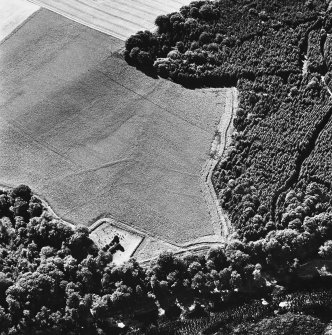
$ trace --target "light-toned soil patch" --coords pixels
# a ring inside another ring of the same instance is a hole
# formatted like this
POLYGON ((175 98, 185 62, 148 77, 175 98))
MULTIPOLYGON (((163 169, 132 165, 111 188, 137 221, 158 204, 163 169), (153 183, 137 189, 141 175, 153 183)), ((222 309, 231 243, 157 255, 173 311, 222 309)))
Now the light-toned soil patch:
POLYGON ((143 240, 143 236, 133 230, 126 228, 121 228, 118 223, 113 220, 108 218, 100 220, 94 226, 90 228, 90 238, 101 248, 108 244, 112 241, 115 236, 119 236, 120 243, 125 250, 123 251, 117 251, 113 256, 113 262, 118 265, 124 263, 122 262, 128 261, 143 240))
POLYGON ((34 3, 51 10, 75 21, 100 31, 124 40, 133 34, 140 30, 152 29, 154 26, 154 20, 159 15, 178 11, 184 5, 190 4, 191 0, 99 0, 29 0, 34 3))
POLYGON ((39 6, 30 2, 26 0, 0 0, 0 43, 4 39, 25 21, 26 19, 40 8, 39 6))
POLYGON ((304 77, 308 72, 308 61, 306 57, 304 61, 303 60, 303 64, 302 73, 304 77))
POLYGON ((201 188, 201 169, 208 157, 215 130, 221 115, 227 89, 188 90, 166 80, 150 78, 126 64, 122 58, 111 52, 123 48, 123 42, 83 26, 46 10, 41 10, 9 39, 1 45, 0 80, 0 182, 15 185, 22 183, 30 185, 36 193, 43 195, 58 215, 65 220, 77 224, 91 225, 99 218, 109 216, 151 235, 172 243, 183 243, 205 236, 213 235, 214 231, 201 188))

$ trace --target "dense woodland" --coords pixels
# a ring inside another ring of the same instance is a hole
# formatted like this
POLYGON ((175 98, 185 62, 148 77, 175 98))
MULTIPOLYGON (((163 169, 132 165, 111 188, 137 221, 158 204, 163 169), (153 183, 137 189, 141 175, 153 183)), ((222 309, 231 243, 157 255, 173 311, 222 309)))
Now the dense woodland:
MULTIPOLYGON (((276 311, 281 315, 287 312, 283 319, 297 325, 299 334, 313 334, 308 331, 316 328, 318 334, 325 328, 328 319, 317 319, 317 310, 320 318, 332 313, 332 293, 326 290, 309 293, 305 296, 294 293, 288 294, 283 287, 270 280, 274 278, 261 268, 268 260, 276 273, 280 270, 290 284, 297 276, 296 265, 291 257, 282 258, 273 247, 266 244, 262 250, 253 243, 244 243, 236 239, 210 251, 205 255, 191 255, 181 259, 170 253, 162 253, 156 262, 143 268, 134 259, 118 267, 112 263, 112 253, 98 248, 89 237, 88 228, 79 226, 74 230, 49 214, 40 199, 32 194, 28 186, 21 185, 9 191, 1 190, 0 195, 0 334, 139 334, 197 334, 201 331, 211 334, 222 328, 222 334, 243 334, 244 323, 254 331, 256 327, 267 328, 266 324, 279 325, 272 317, 276 311), (287 308, 279 308, 282 301, 287 301, 287 308), (263 305, 260 300, 263 295, 269 302, 263 305), (253 303, 248 297, 256 297, 253 303), (247 299, 247 304, 238 305, 247 299), (181 316, 182 321, 176 321, 181 316), (231 310, 225 309, 233 306, 231 310)), ((289 243, 290 253, 300 252, 293 245, 294 241, 302 241, 300 236, 276 235, 281 244, 289 243)))

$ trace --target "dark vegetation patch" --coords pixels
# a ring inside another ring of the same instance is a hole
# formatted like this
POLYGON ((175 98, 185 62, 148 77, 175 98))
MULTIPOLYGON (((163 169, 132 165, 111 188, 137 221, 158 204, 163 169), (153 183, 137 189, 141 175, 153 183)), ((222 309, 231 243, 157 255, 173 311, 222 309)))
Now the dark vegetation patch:
MULTIPOLYGON (((236 130, 233 136, 234 141, 227 157, 218 163, 213 175, 213 182, 222 206, 227 211, 236 232, 233 237, 239 240, 232 241, 233 256, 225 256, 239 275, 239 291, 245 291, 250 285, 249 273, 255 277, 255 269, 272 276, 290 287, 298 278, 296 274, 301 265, 313 259, 332 259, 331 152, 330 148, 332 106, 331 101, 331 49, 332 18, 330 1, 312 0, 275 1, 221 0, 217 1, 195 1, 178 12, 156 18, 157 32, 139 32, 127 39, 125 55, 128 63, 144 70, 153 68, 159 76, 167 78, 187 87, 223 87, 236 86, 240 92, 239 106, 234 124, 236 130)), ((267 324, 274 324, 267 320, 261 325, 252 326, 253 332, 267 324)), ((296 322, 297 316, 290 316, 296 322)), ((298 331, 294 325, 294 334, 298 331)))
MULTIPOLYGON (((205 335, 212 334, 218 335, 253 334, 285 334, 289 335, 298 334, 309 335, 314 334, 316 335, 323 334, 325 329, 327 329, 326 323, 330 318, 323 317, 331 313, 332 308, 331 299, 331 292, 324 290, 316 290, 318 291, 305 292, 301 291, 288 294, 274 295, 268 301, 264 300, 264 305, 261 300, 257 300, 250 302, 243 302, 234 306, 230 306, 225 310, 220 312, 216 312, 207 317, 187 318, 187 320, 162 322, 157 326, 152 326, 143 332, 147 335, 188 335, 201 334, 205 335), (288 307, 281 307, 285 302, 288 307)), ((144 334, 140 331, 133 331, 128 334, 139 335, 144 334)))
POLYGON ((295 293, 286 295, 281 287, 270 285, 259 264, 253 265, 246 246, 241 241, 235 241, 216 249, 211 249, 206 256, 191 255, 180 259, 169 253, 163 253, 156 262, 147 268, 142 268, 134 259, 118 267, 112 262, 112 250, 101 250, 90 240, 87 227, 78 227, 74 230, 51 216, 38 198, 33 195, 29 187, 22 185, 10 191, 1 190, 0 201, 1 214, 0 257, 0 325, 3 334, 139 334, 176 334, 182 329, 187 329, 187 334, 198 334, 198 330, 206 334, 212 334, 220 329, 231 334, 233 328, 244 322, 251 323, 272 317, 276 311, 280 313, 288 312, 297 313, 304 312, 322 320, 307 318, 313 327, 322 327, 330 319, 332 302, 330 292, 326 290, 303 295, 295 293), (286 309, 278 307, 281 301, 287 301, 288 305, 286 309), (256 297, 265 296, 268 301, 267 305, 256 297), (165 312, 163 317, 158 317, 158 309, 165 312), (176 321, 180 315, 185 321, 176 321), (122 329, 120 321, 126 325, 122 329))
POLYGON ((321 76, 325 75, 329 85, 331 19, 324 1, 222 1, 212 2, 197 1, 175 13, 157 18, 158 33, 140 32, 126 42, 126 56, 129 62, 145 70, 153 68, 158 74, 190 87, 236 85, 240 91, 240 107, 237 112, 233 147, 227 158, 218 165, 213 180, 223 207, 227 210, 236 229, 236 233, 230 242, 210 251, 206 256, 194 255, 179 259, 170 253, 163 253, 157 261, 145 270, 133 260, 121 266, 114 266, 110 252, 97 249, 89 238, 87 229, 79 227, 74 232, 45 213, 40 203, 25 186, 10 192, 3 191, 0 197, 1 225, 0 323, 2 332, 12 334, 116 334, 121 332, 151 334, 230 334, 280 332, 292 334, 320 334, 331 319, 331 280, 300 279, 301 265, 315 258, 332 259, 332 221, 329 178, 323 167, 329 164, 328 157, 323 157, 331 120, 331 109, 328 92, 321 76), (275 281, 289 288, 303 286, 306 292, 284 294, 275 281), (309 62, 308 73, 303 76, 302 67, 306 55, 309 62), (327 286, 321 291, 308 291, 309 286, 319 286, 327 286), (129 327, 122 330, 116 325, 120 319, 129 327), (158 308, 165 311, 165 316, 157 319, 158 308), (178 321, 179 315, 192 320, 178 321), (275 313, 289 313, 274 318, 275 313), (167 319, 177 320, 168 324, 167 319))
POLYGON ((331 239, 330 222, 331 203, 330 178, 323 168, 328 166, 329 155, 317 154, 325 149, 319 144, 328 142, 332 106, 326 84, 330 79, 330 48, 331 18, 326 1, 253 1, 239 0, 235 1, 222 0, 218 1, 197 1, 181 8, 180 12, 158 17, 156 21, 157 33, 140 32, 130 37, 126 43, 126 56, 128 61, 140 68, 152 65, 159 75, 191 87, 204 86, 225 86, 236 85, 240 92, 240 100, 234 124, 236 129, 232 148, 227 158, 220 161, 213 175, 213 181, 223 206, 228 212, 238 238, 256 250, 249 255, 265 253, 268 257, 264 260, 263 268, 275 267, 278 272, 283 272, 277 259, 283 259, 282 263, 288 262, 288 269, 295 258, 301 263, 317 255, 319 247, 331 239), (140 56, 149 57, 149 62, 142 63, 140 56), (303 73, 304 60, 308 61, 307 72, 303 73), (308 222, 316 222, 315 228, 308 228, 308 222), (290 243, 285 250, 285 238, 290 243), (293 238, 302 240, 297 242, 293 238))
MULTIPOLYGON (((151 68, 152 64, 158 74, 163 77, 168 77, 179 83, 193 87, 198 86, 224 86, 235 85, 239 78, 254 79, 264 74, 281 76, 285 81, 291 73, 296 74, 302 71, 302 61, 308 45, 308 34, 314 29, 321 29, 323 22, 322 13, 326 6, 324 1, 312 1, 306 4, 302 1, 278 1, 274 0, 261 2, 240 0, 223 0, 219 1, 194 1, 188 6, 182 7, 179 12, 160 16, 156 19, 158 33, 140 32, 130 37, 126 43, 126 57, 129 62, 143 69, 151 68)), ((317 35, 309 40, 317 40, 317 35)))
POLYGON ((104 334, 108 333, 117 334, 121 330, 117 326, 117 317, 125 308, 128 314, 142 305, 153 312, 157 308, 148 294, 146 273, 134 260, 121 267, 111 265, 113 250, 99 250, 90 238, 88 228, 80 226, 74 230, 51 216, 38 198, 33 195, 29 187, 22 185, 10 191, 0 191, 0 205, 1 211, 0 232, 0 334, 104 334))

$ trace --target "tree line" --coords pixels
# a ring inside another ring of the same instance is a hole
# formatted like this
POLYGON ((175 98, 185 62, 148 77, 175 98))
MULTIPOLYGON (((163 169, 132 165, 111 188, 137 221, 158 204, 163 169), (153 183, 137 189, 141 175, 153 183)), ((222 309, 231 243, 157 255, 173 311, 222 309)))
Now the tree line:
MULTIPOLYGON (((237 239, 212 249, 205 255, 190 255, 183 258, 177 257, 169 252, 162 253, 157 260, 149 266, 144 268, 133 259, 121 265, 115 265, 112 261, 112 253, 98 248, 89 237, 88 228, 80 226, 73 229, 51 216, 38 198, 34 196, 28 186, 21 185, 9 191, 1 190, 0 249, 0 328, 3 334, 110 334, 118 334, 129 333, 135 329, 151 329, 151 323, 157 324, 182 315, 188 318, 206 315, 211 311, 216 311, 239 299, 245 294, 270 294, 275 288, 268 278, 267 273, 296 279, 296 270, 301 260, 306 260, 320 243, 316 238, 317 224, 324 237, 332 235, 332 219, 322 216, 319 221, 305 222, 303 233, 299 234, 293 229, 271 231, 265 239, 255 242, 245 243, 237 239), (157 317, 161 309, 165 312, 163 317, 157 317), (188 300, 195 307, 188 310, 188 300), (120 322, 127 326, 122 328, 120 322)), ((331 253, 331 243, 326 243, 319 250, 323 257, 328 257, 331 253)), ((315 194, 318 189, 312 189, 310 193, 315 194)), ((289 203, 294 195, 288 195, 289 203)))

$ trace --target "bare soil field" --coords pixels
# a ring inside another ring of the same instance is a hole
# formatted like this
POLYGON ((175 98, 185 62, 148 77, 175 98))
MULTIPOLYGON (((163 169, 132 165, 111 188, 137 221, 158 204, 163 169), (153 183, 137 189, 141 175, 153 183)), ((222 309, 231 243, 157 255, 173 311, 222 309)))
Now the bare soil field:
POLYGON ((189 4, 191 0, 99 0, 29 0, 32 2, 62 15, 75 21, 123 40, 140 30, 153 29, 155 18, 159 15, 173 12, 179 10, 181 6, 189 4))
POLYGON ((11 33, 21 25, 31 15, 40 8, 39 6, 30 2, 26 0, 0 0, 0 43, 11 33))
POLYGON ((225 89, 188 90, 165 80, 151 78, 128 66, 116 51, 123 47, 123 42, 46 10, 41 10, 0 46, 0 76, 0 183, 11 185, 22 183, 30 185, 36 193, 43 195, 58 215, 69 222, 90 225, 99 218, 108 216, 168 241, 182 243, 204 236, 213 235, 213 228, 201 188, 200 174, 203 164, 207 160, 215 129, 225 104, 225 89))

